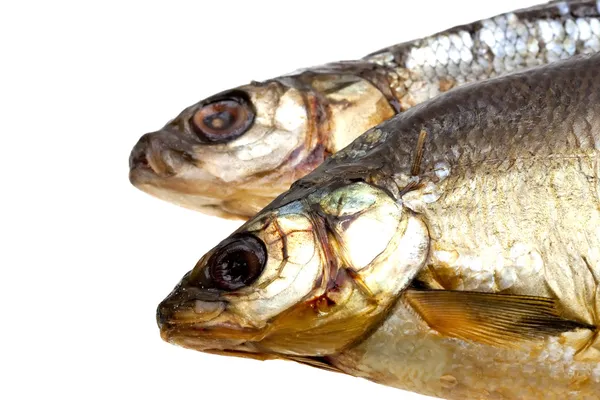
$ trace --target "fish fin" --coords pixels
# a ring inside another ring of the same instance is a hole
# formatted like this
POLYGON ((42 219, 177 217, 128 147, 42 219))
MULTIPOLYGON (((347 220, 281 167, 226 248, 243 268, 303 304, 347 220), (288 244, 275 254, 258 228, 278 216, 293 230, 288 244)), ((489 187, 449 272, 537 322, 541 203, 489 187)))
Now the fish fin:
POLYGON ((546 336, 552 336, 580 328, 595 329, 593 326, 564 318, 558 313, 555 300, 550 298, 505 294, 439 290, 410 290, 404 291, 404 299, 422 318, 432 329, 446 336, 485 344, 511 347, 517 345, 519 341, 527 341, 538 340, 546 336))
POLYGON ((264 353, 255 353, 231 350, 209 350, 202 350, 207 353, 226 356, 231 356, 251 359, 263 361, 270 360, 287 360, 334 372, 344 373, 343 371, 331 364, 327 358, 323 356, 299 356, 264 353))
POLYGON ((302 364, 333 372, 344 373, 344 372, 335 366, 330 363, 326 357, 310 356, 293 356, 284 356, 281 358, 297 362, 302 364))
POLYGON ((417 142, 416 151, 411 168, 411 176, 420 176, 420 170, 425 146, 425 142, 427 137, 427 133, 425 130, 421 130, 417 142))

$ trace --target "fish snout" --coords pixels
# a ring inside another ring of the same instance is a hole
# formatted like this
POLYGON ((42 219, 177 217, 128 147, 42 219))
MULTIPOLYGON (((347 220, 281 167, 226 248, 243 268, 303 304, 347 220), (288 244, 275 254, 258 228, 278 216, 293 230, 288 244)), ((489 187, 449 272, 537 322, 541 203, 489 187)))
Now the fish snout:
POLYGON ((168 332, 174 328, 185 326, 199 326, 216 318, 226 309, 226 302, 220 298, 218 294, 204 291, 192 287, 178 286, 170 295, 159 304, 156 311, 156 320, 159 328, 163 334, 168 334, 168 332))
POLYGON ((171 319, 172 315, 172 308, 166 306, 163 301, 157 308, 156 313, 156 319, 158 326, 161 331, 165 328, 171 319))
POLYGON ((148 168, 149 166, 146 154, 147 149, 149 140, 149 134, 144 134, 138 141, 133 148, 130 154, 129 161, 129 167, 131 171, 137 168, 148 168))
POLYGON ((130 178, 132 182, 139 173, 150 173, 160 178, 167 178, 176 175, 186 164, 191 162, 191 157, 188 153, 174 149, 167 144, 159 131, 143 135, 132 149, 129 160, 130 174, 130 178))

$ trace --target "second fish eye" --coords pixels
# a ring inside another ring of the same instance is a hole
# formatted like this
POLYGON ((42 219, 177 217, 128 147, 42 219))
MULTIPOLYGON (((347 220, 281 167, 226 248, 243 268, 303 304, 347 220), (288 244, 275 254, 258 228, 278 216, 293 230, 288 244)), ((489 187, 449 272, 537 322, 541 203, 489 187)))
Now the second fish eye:
POLYGON ((230 141, 244 134, 250 127, 254 120, 254 112, 251 106, 247 100, 241 96, 231 96, 204 105, 196 111, 190 120, 190 125, 199 138, 205 141, 213 143, 221 143, 230 141))
POLYGON ((210 258, 207 265, 208 270, 208 274, 213 285, 220 289, 229 291, 238 289, 248 285, 255 281, 262 273, 267 261, 267 254, 265 246, 262 241, 252 235, 246 234, 234 236, 223 243, 220 247, 210 258))

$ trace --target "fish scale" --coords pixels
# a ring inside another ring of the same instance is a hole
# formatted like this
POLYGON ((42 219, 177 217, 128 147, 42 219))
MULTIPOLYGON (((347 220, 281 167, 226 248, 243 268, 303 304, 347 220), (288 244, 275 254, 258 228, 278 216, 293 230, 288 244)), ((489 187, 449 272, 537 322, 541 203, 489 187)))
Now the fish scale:
POLYGON ((600 28, 599 1, 574 1, 556 3, 501 15, 472 24, 456 27, 427 38, 387 48, 368 56, 365 60, 390 68, 395 91, 404 110, 459 85, 470 83, 570 57, 577 53, 591 53, 600 51, 600 28))

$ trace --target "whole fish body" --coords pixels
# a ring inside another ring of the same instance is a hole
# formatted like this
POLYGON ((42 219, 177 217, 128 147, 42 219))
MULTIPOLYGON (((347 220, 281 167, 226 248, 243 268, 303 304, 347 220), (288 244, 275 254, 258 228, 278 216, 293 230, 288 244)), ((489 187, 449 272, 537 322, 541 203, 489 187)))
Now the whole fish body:
POLYGON ((392 118, 371 129, 299 181, 202 258, 157 309, 157 318, 163 338, 171 343, 206 352, 263 359, 284 358, 369 379, 382 384, 448 399, 600 399, 600 345, 598 335, 600 260, 600 54, 577 57, 452 90, 392 118))
POLYGON ((343 148, 362 133, 392 116, 455 87, 581 54, 600 51, 600 17, 598 1, 576 0, 552 3, 509 13, 452 29, 421 39, 384 49, 357 61, 341 62, 306 69, 262 82, 256 82, 217 94, 190 106, 161 130, 143 136, 132 151, 130 159, 130 180, 138 188, 165 200, 210 214, 248 218, 260 210, 297 180, 321 164, 325 158, 343 148))

